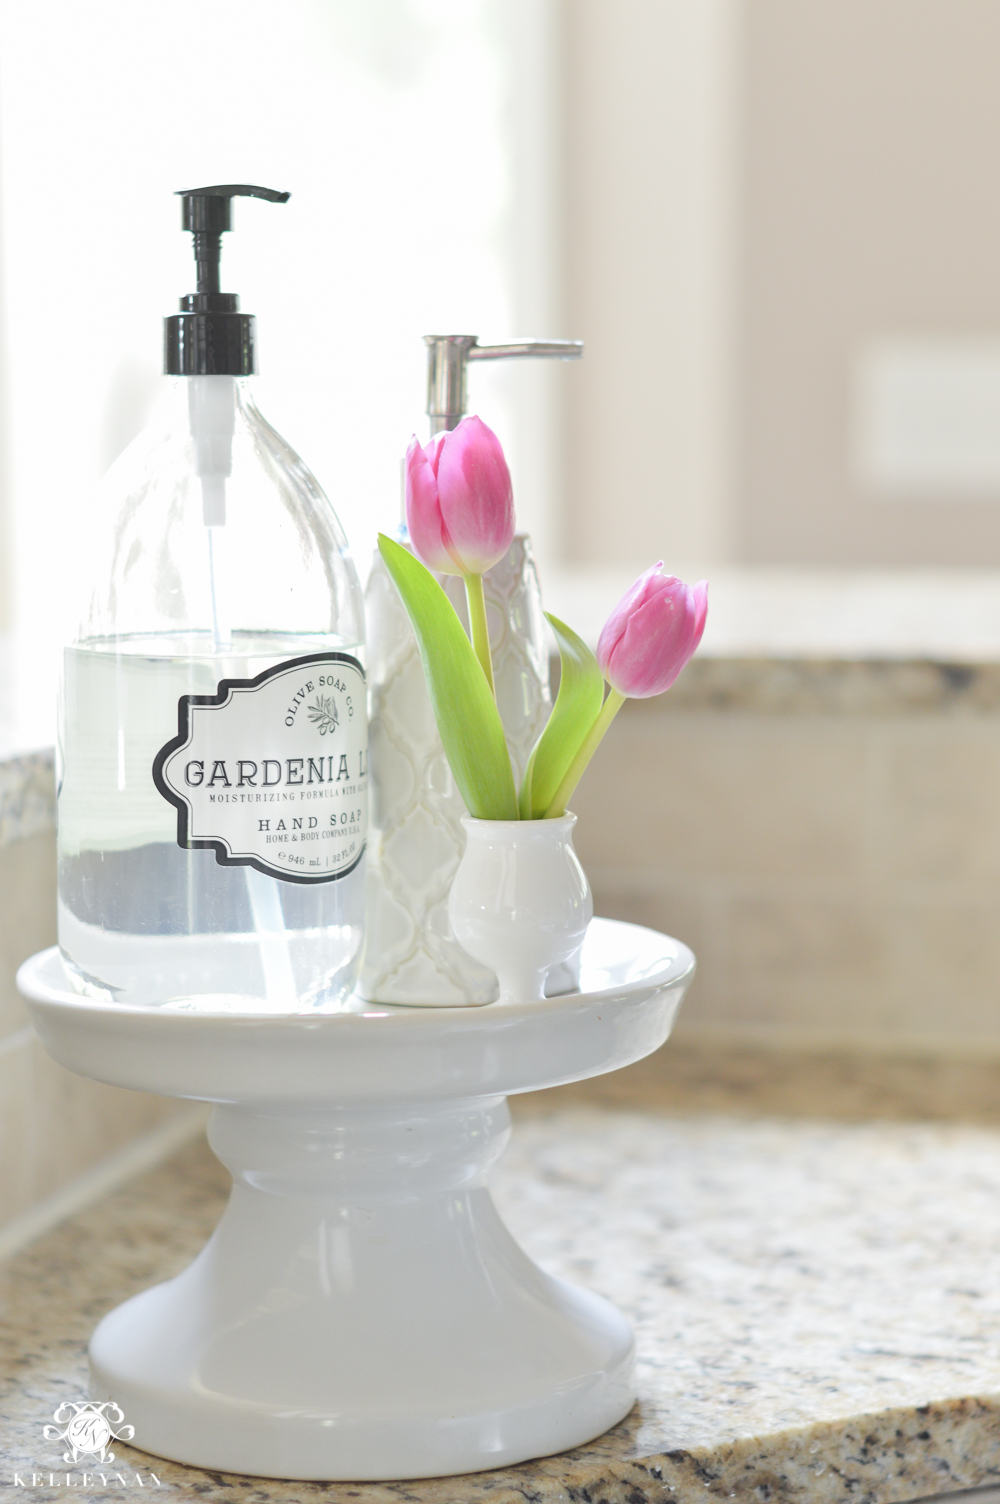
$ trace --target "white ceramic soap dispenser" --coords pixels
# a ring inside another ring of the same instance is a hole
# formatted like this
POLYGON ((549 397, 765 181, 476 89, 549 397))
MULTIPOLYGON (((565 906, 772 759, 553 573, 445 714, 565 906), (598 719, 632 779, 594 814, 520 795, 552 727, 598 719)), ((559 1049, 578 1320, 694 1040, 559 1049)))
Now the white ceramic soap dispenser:
MULTIPOLYGON (((397 593, 377 551, 365 595, 370 685, 372 816, 368 861, 367 938, 359 991, 371 1000, 432 1006, 483 1004, 498 998, 495 974, 474 960, 455 940, 448 914, 448 893, 466 845, 462 821, 467 812, 453 780, 436 727, 413 631, 397 593)), ((518 785, 550 710, 548 648, 537 573, 528 536, 518 532, 507 555, 483 577, 498 704, 518 785)), ((428 336, 428 413, 431 435, 457 426, 467 409, 468 361, 532 357, 575 359, 583 355, 582 341, 533 341, 483 347, 473 335, 428 336)), ((457 576, 441 579, 464 624, 468 626, 463 580, 457 576)), ((396 537, 407 543, 405 522, 396 537)))
POLYGON ((183 193, 183 228, 193 233, 198 288, 165 323, 166 392, 153 420, 109 471, 99 491, 91 594, 76 640, 66 649, 58 733, 58 928, 63 957, 80 992, 124 1002, 266 1012, 338 1006, 356 982, 363 934, 367 743, 363 595, 339 522, 314 477, 254 405, 255 320, 219 288, 220 236, 230 228, 231 199, 246 195, 282 203, 289 195, 247 185, 221 185, 183 193))

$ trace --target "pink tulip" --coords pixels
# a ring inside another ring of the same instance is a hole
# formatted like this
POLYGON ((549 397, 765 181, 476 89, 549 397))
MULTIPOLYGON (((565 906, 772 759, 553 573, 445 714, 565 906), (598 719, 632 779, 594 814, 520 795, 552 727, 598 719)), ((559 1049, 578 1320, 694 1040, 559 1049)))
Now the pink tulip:
POLYGON ((707 581, 703 581, 692 587, 675 577, 662 574, 662 560, 635 582, 612 612, 601 633, 597 648, 597 660, 612 690, 628 698, 646 698, 662 693, 672 685, 698 647, 704 630, 707 612, 707 581))
POLYGON ((405 499, 407 523, 414 551, 428 568, 449 575, 482 575, 503 557, 512 543, 515 522, 510 474, 497 436, 476 416, 465 417, 454 430, 440 433, 424 448, 414 436, 406 453, 405 499))

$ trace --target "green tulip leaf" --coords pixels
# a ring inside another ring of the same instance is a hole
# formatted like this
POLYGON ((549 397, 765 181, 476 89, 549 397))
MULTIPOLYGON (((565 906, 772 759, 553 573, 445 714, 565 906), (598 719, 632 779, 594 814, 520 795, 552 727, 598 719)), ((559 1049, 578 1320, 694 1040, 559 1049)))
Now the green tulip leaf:
POLYGON ((560 653, 561 671, 559 690, 551 715, 531 755, 521 788, 519 802, 521 819, 538 819, 544 816, 601 709, 604 691, 604 679, 594 655, 580 637, 553 615, 545 613, 556 638, 560 653))
POLYGON ((434 576, 407 550, 381 533, 378 540, 379 552, 395 584, 414 629, 440 737, 459 790, 471 816, 482 819, 517 820, 517 797, 501 719, 482 667, 451 602, 434 576))

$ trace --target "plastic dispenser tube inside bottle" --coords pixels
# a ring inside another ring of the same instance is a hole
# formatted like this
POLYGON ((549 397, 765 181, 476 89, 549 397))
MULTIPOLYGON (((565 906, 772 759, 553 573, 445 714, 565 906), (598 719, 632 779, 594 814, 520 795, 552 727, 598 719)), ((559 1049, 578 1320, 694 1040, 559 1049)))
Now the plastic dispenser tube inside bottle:
POLYGON ((217 651, 230 647, 232 636, 230 622, 218 599, 218 577, 223 571, 216 569, 216 556, 224 547, 223 531, 226 521, 226 483, 232 472, 232 448, 235 429, 236 403, 235 378, 225 375, 199 375, 188 378, 189 418, 194 450, 195 472, 201 483, 203 520, 206 531, 212 594, 212 622, 213 640, 217 651))
POLYGON ((244 195, 283 203, 289 195, 247 185, 222 185, 183 193, 183 228, 193 233, 198 287, 165 322, 166 392, 152 421, 109 471, 99 492, 93 589, 78 635, 65 654, 58 743, 59 943, 79 991, 120 1001, 240 1012, 336 1009, 353 988, 361 952, 367 805, 367 734, 363 602, 358 578, 337 518, 313 476, 258 411, 251 390, 256 367, 256 323, 219 284, 221 234, 230 229, 231 198, 244 195))
MULTIPOLYGON (((454 937, 447 910, 450 887, 466 845, 461 819, 467 812, 453 780, 436 728, 414 634, 397 593, 377 551, 365 596, 370 657, 373 817, 368 863, 367 945, 359 992, 375 1001, 441 1006, 489 1003, 500 995, 494 973, 471 958, 454 937)), ((504 558, 483 577, 498 702, 517 784, 550 710, 548 647, 537 573, 529 537, 519 532, 504 558)), ((457 427, 467 409, 467 371, 469 361, 539 357, 573 360, 583 356, 583 342, 530 340, 483 347, 473 335, 426 336, 428 359, 427 411, 431 435, 457 427)), ((464 584, 460 577, 440 577, 461 619, 467 624, 464 584)), ((571 990, 577 980, 566 970, 549 979, 549 992, 571 990)), ((408 544, 405 522, 396 537, 408 544)))

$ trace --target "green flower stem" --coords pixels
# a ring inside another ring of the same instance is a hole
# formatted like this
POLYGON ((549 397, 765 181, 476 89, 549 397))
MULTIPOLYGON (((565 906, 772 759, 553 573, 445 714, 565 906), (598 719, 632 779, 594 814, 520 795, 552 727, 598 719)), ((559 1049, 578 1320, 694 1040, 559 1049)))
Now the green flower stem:
POLYGON ((620 694, 612 688, 568 769, 543 817, 556 818, 565 813, 566 806, 600 741, 627 697, 620 694))
POLYGON ((489 640, 482 575, 468 574, 464 576, 471 633, 472 644, 486 677, 491 692, 495 698, 495 688, 489 640))

